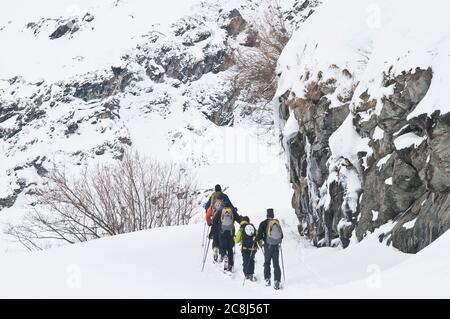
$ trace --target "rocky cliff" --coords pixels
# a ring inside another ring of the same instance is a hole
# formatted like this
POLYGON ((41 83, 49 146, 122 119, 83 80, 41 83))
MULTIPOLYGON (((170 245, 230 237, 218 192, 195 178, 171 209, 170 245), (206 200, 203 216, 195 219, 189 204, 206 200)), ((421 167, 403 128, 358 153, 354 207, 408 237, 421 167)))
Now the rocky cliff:
MULTIPOLYGON (((408 18, 393 18, 401 9, 384 1, 366 2, 346 1, 338 5, 325 3, 292 39, 280 60, 280 79, 278 115, 288 157, 288 166, 294 191, 292 202, 300 223, 299 228, 300 233, 311 238, 317 246, 341 245, 346 248, 352 241, 361 241, 368 234, 377 230, 380 240, 404 252, 415 253, 429 244, 450 228, 450 118, 448 96, 443 82, 447 83, 449 59, 445 54, 448 45, 438 41, 447 37, 446 32, 430 27, 431 19, 442 19, 440 23, 445 24, 445 18, 432 16, 433 9, 420 9, 420 1, 408 2, 408 18), (320 30, 323 20, 332 25, 340 25, 333 34, 320 30), (425 34, 429 38, 420 44, 418 39, 425 34), (415 32, 403 34, 405 27, 415 32), (412 19, 417 15, 422 22, 412 19)), ((436 6, 443 10, 446 4, 440 3, 436 6)))

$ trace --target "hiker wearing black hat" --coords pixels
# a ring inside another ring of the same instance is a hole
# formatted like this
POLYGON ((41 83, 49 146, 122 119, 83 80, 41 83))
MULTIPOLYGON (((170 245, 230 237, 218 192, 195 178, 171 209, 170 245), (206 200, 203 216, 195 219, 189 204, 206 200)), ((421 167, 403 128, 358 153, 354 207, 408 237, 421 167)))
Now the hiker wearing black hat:
POLYGON ((267 210, 267 219, 260 223, 256 240, 258 242, 263 240, 264 246, 264 277, 266 282, 266 286, 271 286, 271 262, 273 263, 274 273, 274 280, 275 278, 274 287, 276 289, 280 289, 281 274, 281 270, 279 262, 279 258, 280 246, 283 236, 281 226, 278 220, 274 218, 274 212, 271 208, 267 210))

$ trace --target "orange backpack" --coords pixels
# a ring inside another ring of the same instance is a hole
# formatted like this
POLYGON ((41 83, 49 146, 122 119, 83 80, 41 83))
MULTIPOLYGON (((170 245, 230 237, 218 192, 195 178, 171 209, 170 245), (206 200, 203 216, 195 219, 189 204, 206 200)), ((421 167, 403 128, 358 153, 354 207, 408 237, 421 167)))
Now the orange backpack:
MULTIPOLYGON (((206 213, 206 221, 209 226, 211 226, 213 222, 214 216, 215 214, 216 204, 219 203, 223 206, 223 201, 219 199, 216 197, 217 198, 213 198, 212 203, 208 209, 206 213)), ((213 195, 214 197, 214 194, 213 195)))
POLYGON ((213 206, 211 205, 208 209, 206 213, 206 221, 209 227, 210 226, 211 226, 213 222, 214 214, 213 210, 213 206))

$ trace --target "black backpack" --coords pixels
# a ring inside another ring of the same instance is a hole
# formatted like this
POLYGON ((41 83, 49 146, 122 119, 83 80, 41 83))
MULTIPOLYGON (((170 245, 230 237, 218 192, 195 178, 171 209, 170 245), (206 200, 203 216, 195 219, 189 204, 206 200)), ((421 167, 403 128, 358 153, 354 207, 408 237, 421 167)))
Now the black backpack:
POLYGON ((243 227, 242 232, 242 247, 248 248, 248 249, 252 248, 256 248, 257 244, 256 243, 256 229, 253 224, 248 224, 241 226, 243 227))

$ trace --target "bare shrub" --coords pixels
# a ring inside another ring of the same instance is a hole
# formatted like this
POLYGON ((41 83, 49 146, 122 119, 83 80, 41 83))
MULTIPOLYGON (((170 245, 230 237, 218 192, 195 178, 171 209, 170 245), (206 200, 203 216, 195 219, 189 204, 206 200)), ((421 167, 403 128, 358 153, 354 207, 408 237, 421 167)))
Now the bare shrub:
POLYGON ((77 179, 70 179, 65 169, 54 168, 48 175, 48 185, 35 194, 37 206, 18 226, 9 225, 7 232, 29 249, 41 249, 43 242, 50 240, 62 241, 68 243, 84 242, 93 239, 158 227, 187 224, 197 208, 199 194, 194 177, 190 171, 174 163, 160 163, 146 159, 137 153, 126 153, 122 161, 108 165, 99 165, 93 170, 85 169, 77 179))
MULTIPOLYGON (((315 108, 321 99, 326 95, 333 94, 336 89, 336 81, 334 78, 330 78, 322 81, 315 81, 313 80, 307 83, 304 89, 304 93, 301 97, 297 97, 295 93, 291 92, 288 98, 287 103, 291 109, 293 109, 295 113, 297 119, 301 120, 306 122, 312 119, 315 108)), ((348 98, 347 95, 349 94, 353 95, 353 92, 347 92, 341 99, 348 98)), ((318 77, 320 78, 323 76, 319 75, 318 77)))
POLYGON ((292 102, 292 107, 293 107, 296 118, 304 122, 309 122, 312 118, 312 114, 315 106, 313 102, 309 100, 305 99, 296 99, 296 100, 292 102))
POLYGON ((317 103, 323 95, 321 91, 320 85, 315 81, 312 81, 306 85, 305 92, 305 98, 309 100, 314 103, 317 103))
POLYGON ((276 72, 277 62, 282 51, 290 38, 291 34, 286 25, 278 1, 271 1, 262 17, 248 30, 247 47, 237 50, 234 55, 234 60, 236 73, 233 75, 232 82, 242 101, 253 104, 264 102, 267 103, 271 101, 276 91, 277 85, 276 72))

